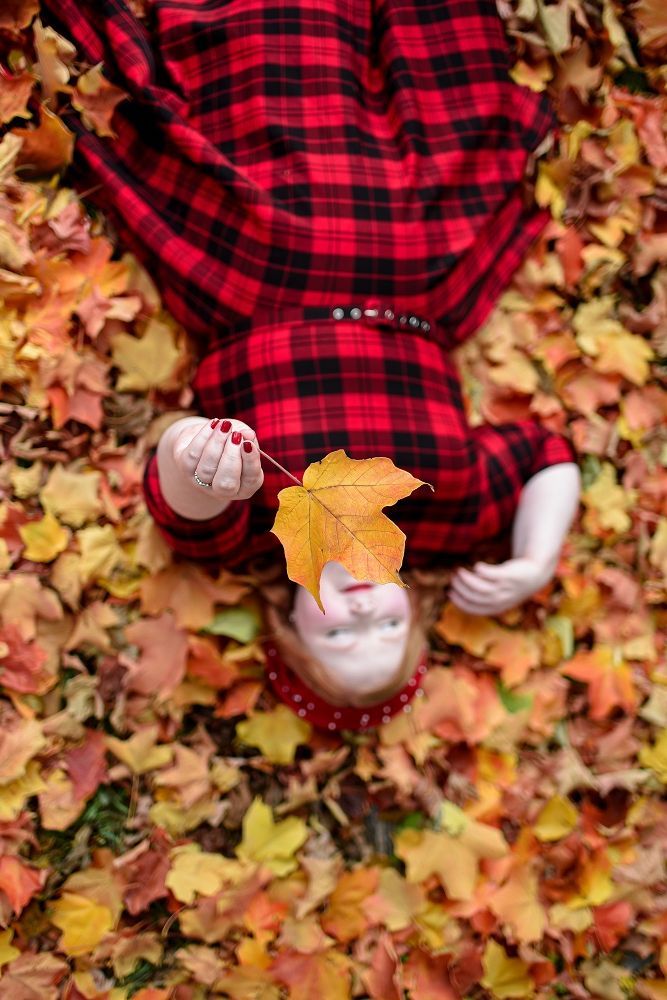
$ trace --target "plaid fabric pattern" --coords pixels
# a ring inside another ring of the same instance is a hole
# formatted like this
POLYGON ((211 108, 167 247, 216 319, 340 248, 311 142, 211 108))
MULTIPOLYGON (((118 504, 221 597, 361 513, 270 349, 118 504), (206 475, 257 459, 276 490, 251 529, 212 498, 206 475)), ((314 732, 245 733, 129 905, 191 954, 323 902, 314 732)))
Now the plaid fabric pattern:
MULTIPOLYGON (((122 241, 147 265, 171 313, 201 342, 204 356, 195 383, 202 414, 242 418, 256 429, 261 447, 299 477, 307 464, 342 446, 353 459, 383 454, 437 488, 433 495, 425 487, 390 511, 408 537, 406 565, 457 558, 509 529, 523 483, 544 466, 573 459, 567 442, 530 421, 472 430, 466 425, 457 372, 447 353, 480 326, 548 216, 524 200, 522 181, 530 153, 554 124, 546 98, 511 82, 506 38, 493 0, 242 0, 148 0, 146 21, 137 18, 126 0, 42 0, 44 18, 75 42, 83 58, 104 64, 107 75, 131 95, 114 114, 115 140, 97 137, 72 115, 68 123, 78 133, 72 181, 113 219, 122 241), (392 322, 349 320, 349 305, 390 311, 392 322), (331 309, 347 305, 345 322, 332 318, 331 309)), ((289 483, 270 465, 261 492, 208 522, 194 522, 175 516, 162 499, 154 456, 146 467, 145 487, 148 506, 173 549, 193 559, 233 564, 278 544, 270 533, 278 491, 289 483)))
POLYGON ((204 342, 245 318, 286 306, 331 306, 372 294, 435 321, 430 336, 452 347, 479 326, 548 216, 523 202, 520 183, 530 153, 555 123, 546 98, 514 83, 508 75, 508 46, 494 0, 242 0, 148 0, 146 22, 135 17, 127 0, 41 0, 46 19, 75 42, 84 59, 103 62, 107 75, 131 95, 114 113, 115 140, 97 137, 72 114, 67 123, 78 133, 73 181, 113 219, 124 243, 148 266, 171 313, 204 342))
MULTIPOLYGON (((387 512, 407 536, 405 567, 459 560, 490 539, 503 539, 510 527, 522 487, 529 478, 546 466, 575 460, 567 440, 530 420, 495 426, 486 425, 473 429, 467 425, 456 364, 438 345, 422 336, 357 321, 321 322, 253 327, 253 331, 215 346, 200 365, 194 383, 201 413, 212 416, 234 416, 255 428, 261 448, 300 479, 308 464, 341 447, 354 459, 383 455, 435 487, 435 493, 423 486, 387 512)), ((264 461, 265 482, 251 500, 235 502, 217 518, 200 523, 176 516, 161 496, 155 456, 146 467, 145 490, 149 508, 170 546, 186 558, 232 565, 279 545, 269 532, 275 515, 277 491, 291 484, 278 469, 264 461)))

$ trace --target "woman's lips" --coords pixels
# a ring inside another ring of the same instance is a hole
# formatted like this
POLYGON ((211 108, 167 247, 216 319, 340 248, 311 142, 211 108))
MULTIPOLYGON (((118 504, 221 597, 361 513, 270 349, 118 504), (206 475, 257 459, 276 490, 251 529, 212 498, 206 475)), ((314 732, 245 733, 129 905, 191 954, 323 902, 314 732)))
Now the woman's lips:
POLYGON ((374 585, 367 583, 356 584, 345 588, 344 592, 349 592, 364 589, 369 589, 374 585))

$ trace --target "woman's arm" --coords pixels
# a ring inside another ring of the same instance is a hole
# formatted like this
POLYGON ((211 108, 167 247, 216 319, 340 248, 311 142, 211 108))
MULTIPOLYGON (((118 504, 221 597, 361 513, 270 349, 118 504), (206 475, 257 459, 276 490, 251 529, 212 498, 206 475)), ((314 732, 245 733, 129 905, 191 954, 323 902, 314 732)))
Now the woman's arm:
POLYGON ((468 613, 483 615, 500 613, 518 604, 546 585, 553 576, 564 539, 571 525, 577 510, 581 485, 578 465, 569 462, 550 466, 539 471, 527 481, 521 492, 513 526, 512 541, 512 558, 498 565, 476 563, 473 570, 461 568, 453 574, 450 598, 459 607, 468 613))
POLYGON ((512 551, 513 558, 526 558, 537 565, 546 583, 553 577, 564 539, 574 519, 578 507, 581 485, 580 471, 576 463, 563 463, 541 470, 527 482, 521 494, 513 526, 512 551))

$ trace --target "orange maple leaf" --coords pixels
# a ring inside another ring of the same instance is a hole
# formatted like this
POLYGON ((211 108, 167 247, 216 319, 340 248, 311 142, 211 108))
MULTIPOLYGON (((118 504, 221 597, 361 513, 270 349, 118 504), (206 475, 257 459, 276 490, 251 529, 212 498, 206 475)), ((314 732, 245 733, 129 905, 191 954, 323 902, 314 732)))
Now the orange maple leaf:
POLYGON ((38 870, 28 867, 18 857, 10 856, 3 856, 0 860, 0 888, 7 896, 15 914, 19 915, 35 894, 44 886, 48 873, 46 869, 38 870))
POLYGON ((291 1000, 313 1000, 314 996, 322 1000, 349 1000, 351 962, 347 957, 334 949, 306 955, 293 951, 282 951, 273 962, 270 971, 274 978, 284 983, 289 987, 291 1000))
POLYGON ((361 935, 367 928, 369 921, 362 907, 363 901, 377 890, 379 874, 377 867, 361 868, 342 874, 336 887, 330 898, 329 903, 321 919, 321 925, 325 932, 332 935, 342 943, 346 943, 361 935))
POLYGON ((598 720, 605 718, 614 708, 619 707, 632 714, 637 708, 637 696, 630 667, 626 664, 617 650, 608 646, 600 645, 589 651, 581 650, 560 668, 562 673, 589 685, 588 697, 591 708, 591 719, 598 720))
POLYGON ((421 485, 428 485, 396 467, 389 458, 351 459, 340 449, 306 468, 302 485, 282 489, 278 495, 279 507, 272 529, 285 548, 288 577, 308 589, 324 614, 319 592, 319 582, 323 566, 330 561, 339 561, 356 579, 378 583, 392 582, 404 586, 397 572, 401 565, 405 546, 405 534, 381 512, 382 508, 408 496, 421 485))

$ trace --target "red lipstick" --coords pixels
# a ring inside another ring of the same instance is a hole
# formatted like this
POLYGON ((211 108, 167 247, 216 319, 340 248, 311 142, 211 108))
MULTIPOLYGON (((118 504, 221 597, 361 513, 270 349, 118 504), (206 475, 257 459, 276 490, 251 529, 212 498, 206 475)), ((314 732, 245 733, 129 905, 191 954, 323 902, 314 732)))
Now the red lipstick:
POLYGON ((347 587, 344 592, 349 592, 362 589, 370 589, 372 586, 372 584, 366 583, 360 583, 347 587))

